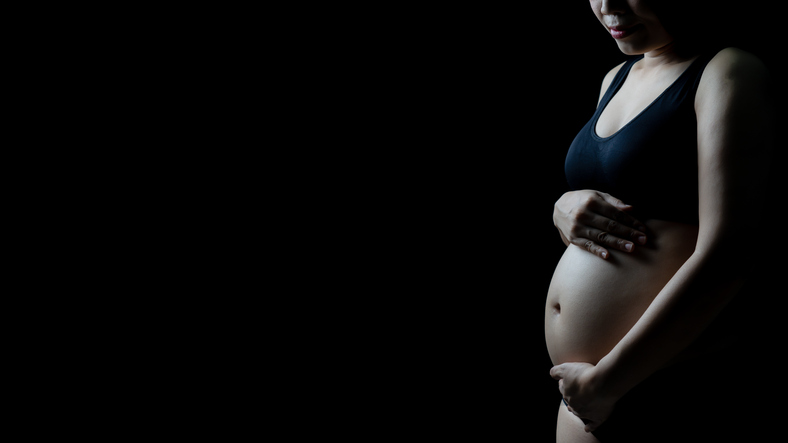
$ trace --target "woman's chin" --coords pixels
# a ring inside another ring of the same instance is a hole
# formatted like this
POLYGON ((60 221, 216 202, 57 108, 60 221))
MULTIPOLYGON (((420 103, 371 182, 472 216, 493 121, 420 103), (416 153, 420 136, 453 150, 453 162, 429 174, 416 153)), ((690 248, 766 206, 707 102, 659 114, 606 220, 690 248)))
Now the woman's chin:
POLYGON ((642 55, 648 51, 638 46, 627 42, 617 41, 618 46, 620 51, 624 54, 630 56, 642 55))

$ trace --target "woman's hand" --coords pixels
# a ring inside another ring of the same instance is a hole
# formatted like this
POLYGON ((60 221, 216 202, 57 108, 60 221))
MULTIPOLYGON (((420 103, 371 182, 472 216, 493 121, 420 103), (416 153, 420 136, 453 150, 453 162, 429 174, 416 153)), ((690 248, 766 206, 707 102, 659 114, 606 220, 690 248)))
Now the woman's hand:
POLYGON ((635 242, 642 245, 646 243, 645 226, 627 213, 632 207, 606 193, 590 190, 566 192, 555 204, 553 219, 566 245, 573 244, 587 250, 604 259, 608 259, 609 253, 605 246, 627 252, 633 251, 635 242))
POLYGON ((550 374, 554 379, 559 380, 559 390, 567 404, 568 410, 581 419, 585 425, 585 432, 594 432, 610 415, 618 398, 605 391, 604 384, 598 375, 594 365, 587 363, 566 363, 552 367, 550 374))

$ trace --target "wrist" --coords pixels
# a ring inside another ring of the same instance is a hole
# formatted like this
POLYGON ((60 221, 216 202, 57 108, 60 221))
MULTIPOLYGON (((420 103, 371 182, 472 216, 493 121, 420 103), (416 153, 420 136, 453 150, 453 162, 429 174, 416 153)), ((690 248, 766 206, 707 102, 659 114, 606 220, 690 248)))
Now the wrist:
POLYGON ((595 372, 594 381, 597 390, 602 395, 612 399, 617 400, 624 396, 635 384, 630 384, 630 380, 626 377, 618 373, 613 357, 608 354, 599 361, 595 367, 595 372))

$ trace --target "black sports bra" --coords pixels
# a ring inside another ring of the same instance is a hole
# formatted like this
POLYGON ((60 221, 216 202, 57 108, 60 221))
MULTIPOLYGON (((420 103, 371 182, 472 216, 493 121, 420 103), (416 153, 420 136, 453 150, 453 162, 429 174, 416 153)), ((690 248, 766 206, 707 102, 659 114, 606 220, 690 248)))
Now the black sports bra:
POLYGON ((641 220, 658 219, 698 225, 697 121, 694 108, 695 94, 705 67, 715 54, 699 56, 673 84, 638 115, 613 135, 604 138, 597 135, 595 129, 600 115, 624 82, 631 68, 642 56, 628 60, 617 73, 600 102, 591 120, 583 127, 570 146, 565 163, 566 176, 572 190, 591 189, 608 193, 634 207, 633 216, 641 220))

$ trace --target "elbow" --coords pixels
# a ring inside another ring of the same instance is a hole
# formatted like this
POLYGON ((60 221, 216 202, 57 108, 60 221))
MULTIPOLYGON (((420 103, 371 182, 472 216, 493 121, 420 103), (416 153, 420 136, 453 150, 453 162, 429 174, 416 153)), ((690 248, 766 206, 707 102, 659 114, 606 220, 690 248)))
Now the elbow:
POLYGON ((764 247, 760 245, 753 246, 743 239, 732 236, 712 242, 698 242, 693 257, 717 275, 733 280, 747 279, 758 267, 760 260, 764 255, 764 247))

